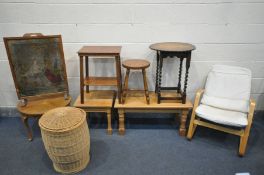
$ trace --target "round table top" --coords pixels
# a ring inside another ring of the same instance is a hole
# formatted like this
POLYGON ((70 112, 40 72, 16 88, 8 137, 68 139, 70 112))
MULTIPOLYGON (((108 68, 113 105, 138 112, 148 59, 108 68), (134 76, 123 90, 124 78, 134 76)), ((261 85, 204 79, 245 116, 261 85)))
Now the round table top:
POLYGON ((195 50, 195 46, 191 44, 187 43, 175 42, 164 42, 160 43, 157 43, 150 45, 150 49, 160 51, 177 52, 183 52, 195 50))
POLYGON ((146 60, 142 59, 130 59, 123 61, 122 66, 129 69, 142 69, 146 68, 150 66, 150 62, 146 60))
POLYGON ((48 131, 59 132, 68 131, 72 129, 76 128, 85 121, 86 117, 86 112, 83 110, 78 108, 72 107, 59 107, 48 111, 42 115, 42 116, 39 121, 39 126, 43 129, 48 131))

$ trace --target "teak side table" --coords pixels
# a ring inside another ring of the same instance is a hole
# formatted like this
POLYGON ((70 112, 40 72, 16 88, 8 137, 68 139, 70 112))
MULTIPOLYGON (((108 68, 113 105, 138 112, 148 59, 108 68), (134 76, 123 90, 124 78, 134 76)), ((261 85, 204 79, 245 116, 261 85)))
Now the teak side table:
POLYGON ((88 94, 89 90, 89 86, 117 86, 117 90, 118 102, 121 103, 122 84, 121 83, 122 78, 121 75, 121 67, 120 58, 121 46, 83 46, 78 52, 78 53, 80 60, 80 92, 81 104, 85 103, 84 102, 84 86, 86 86, 86 91, 88 94), (89 74, 89 56, 94 56, 98 58, 100 58, 100 56, 107 57, 113 57, 115 58, 116 66, 116 77, 90 77, 89 74), (83 59, 85 56, 85 79, 83 73, 84 72, 83 67, 83 59))
POLYGON ((157 53, 157 59, 156 78, 156 82, 155 91, 157 94, 158 99, 157 101, 159 105, 161 101, 162 100, 181 100, 184 105, 186 102, 186 93, 188 77, 191 59, 191 50, 195 50, 195 46, 191 44, 186 43, 174 42, 164 42, 162 43, 157 43, 150 45, 150 49, 155 50, 157 53), (162 87, 161 84, 162 80, 162 75, 163 59, 168 57, 178 58, 180 59, 180 63, 179 74, 178 83, 177 87, 162 87), (161 94, 161 90, 177 90, 177 93, 181 95, 178 97, 162 97, 161 94), (183 92, 181 86, 182 66, 184 58, 186 58, 186 68, 183 92))

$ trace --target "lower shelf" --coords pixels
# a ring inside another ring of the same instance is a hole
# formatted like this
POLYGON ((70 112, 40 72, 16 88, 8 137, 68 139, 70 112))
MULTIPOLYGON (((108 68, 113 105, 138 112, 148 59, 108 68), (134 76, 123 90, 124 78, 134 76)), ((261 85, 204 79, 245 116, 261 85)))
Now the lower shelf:
POLYGON ((84 83, 84 85, 99 86, 117 86, 117 78, 115 77, 88 77, 90 78, 85 78, 84 83))

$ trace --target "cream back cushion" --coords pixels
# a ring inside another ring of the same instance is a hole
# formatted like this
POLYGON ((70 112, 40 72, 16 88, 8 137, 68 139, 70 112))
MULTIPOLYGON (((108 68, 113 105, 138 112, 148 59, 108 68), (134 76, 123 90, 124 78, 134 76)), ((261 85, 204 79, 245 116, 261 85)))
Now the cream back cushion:
POLYGON ((251 85, 251 71, 248 69, 240 67, 229 66, 223 65, 214 65, 208 75, 204 95, 200 103, 207 105, 223 109, 244 112, 248 112, 249 108, 249 104, 251 85))

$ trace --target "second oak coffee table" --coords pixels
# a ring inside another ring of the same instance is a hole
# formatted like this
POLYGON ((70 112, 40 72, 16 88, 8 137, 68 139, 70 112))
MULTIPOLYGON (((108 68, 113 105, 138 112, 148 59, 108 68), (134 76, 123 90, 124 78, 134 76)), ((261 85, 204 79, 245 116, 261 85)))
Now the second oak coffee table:
MULTIPOLYGON (((139 114, 146 113, 180 113, 179 135, 181 136, 185 136, 186 134, 186 124, 187 116, 189 112, 192 108, 193 106, 190 100, 186 99, 186 103, 184 104, 178 102, 174 100, 172 101, 174 102, 166 102, 159 104, 156 103, 157 98, 155 93, 154 92, 150 92, 149 97, 150 95, 150 102, 148 105, 145 101, 145 96, 143 92, 142 94, 142 91, 137 92, 139 93, 128 94, 125 104, 121 104, 115 103, 115 108, 118 109, 119 119, 119 134, 124 136, 125 132, 125 114, 128 113, 141 113, 139 114)), ((175 95, 173 94, 166 94, 169 95, 175 95)))
POLYGON ((158 101, 157 99, 158 104, 163 100, 181 100, 184 105, 186 102, 186 93, 188 77, 189 70, 191 59, 191 51, 195 49, 196 48, 192 44, 176 42, 164 42, 162 43, 157 43, 150 45, 150 49, 155 50, 157 53, 157 62, 156 77, 156 81, 155 92, 157 93, 158 101), (179 74, 178 83, 177 87, 161 87, 162 77, 162 75, 163 59, 169 57, 178 58, 180 59, 180 63, 179 74), (161 96, 161 90, 177 90, 177 93, 181 95, 177 97, 169 97, 161 96), (183 92, 181 86, 182 66, 184 58, 186 58, 186 68, 183 92))
POLYGON ((118 102, 121 103, 121 93, 122 89, 121 78, 122 80, 121 73, 121 67, 120 58, 121 46, 83 46, 78 52, 78 53, 80 60, 80 92, 81 104, 84 104, 84 86, 86 86, 86 91, 88 94, 89 90, 89 86, 117 86, 117 90, 118 102), (104 57, 115 58, 116 66, 116 77, 90 77, 89 74, 89 56, 100 58, 104 57), (83 59, 85 56, 85 77, 84 79, 83 70, 83 59))

